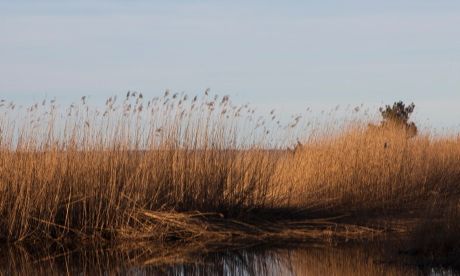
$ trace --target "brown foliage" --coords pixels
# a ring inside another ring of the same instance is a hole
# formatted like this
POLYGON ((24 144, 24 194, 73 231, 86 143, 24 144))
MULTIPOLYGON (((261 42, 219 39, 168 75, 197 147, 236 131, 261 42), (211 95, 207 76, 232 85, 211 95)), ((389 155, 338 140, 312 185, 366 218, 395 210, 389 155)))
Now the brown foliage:
MULTIPOLYGON (((248 106, 233 106, 228 98, 211 100, 207 94, 200 100, 187 101, 187 96, 166 94, 145 104, 139 94, 129 93, 125 101, 117 106, 113 98, 108 99, 104 112, 90 111, 82 97, 82 105, 71 105, 66 116, 62 118, 53 103, 45 115, 32 106, 26 115, 31 121, 17 122, 6 115, 0 118, 0 238, 11 241, 49 239, 61 241, 69 240, 190 239, 198 237, 216 225, 226 225, 213 217, 252 222, 245 231, 249 233, 259 224, 267 226, 267 220, 277 227, 260 228, 256 237, 268 232, 287 233, 279 229, 285 219, 325 219, 311 222, 326 231, 331 224, 344 223, 343 216, 364 219, 380 216, 422 214, 428 201, 456 198, 460 195, 460 141, 453 137, 432 137, 423 134, 408 140, 404 129, 388 127, 372 133, 360 124, 344 128, 340 132, 329 135, 306 134, 302 144, 293 152, 267 146, 270 137, 262 119, 257 120, 248 106), (243 112, 250 115, 241 118, 243 112)), ((374 233, 375 229, 349 227, 346 233, 374 233)), ((223 234, 226 227, 219 227, 214 234, 231 240, 233 235, 223 234)), ((312 230, 306 223, 302 229, 312 230)))

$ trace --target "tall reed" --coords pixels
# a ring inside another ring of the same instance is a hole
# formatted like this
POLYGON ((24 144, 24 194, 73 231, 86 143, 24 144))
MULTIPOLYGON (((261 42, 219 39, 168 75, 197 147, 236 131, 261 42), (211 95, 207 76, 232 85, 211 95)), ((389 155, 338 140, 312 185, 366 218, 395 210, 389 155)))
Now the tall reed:
POLYGON ((263 117, 248 105, 234 105, 229 98, 206 94, 193 97, 183 94, 173 94, 167 91, 161 98, 145 99, 141 93, 129 92, 122 100, 110 97, 103 108, 89 107, 86 97, 64 109, 54 101, 38 103, 18 112, 14 103, 4 104, 0 125, 0 238, 10 241, 36 241, 44 238, 58 241, 75 240, 92 240, 192 238, 208 226, 194 223, 206 214, 243 221, 255 217, 277 220, 281 211, 282 217, 299 216, 307 218, 337 215, 356 216, 406 214, 423 211, 429 202, 458 198, 460 191, 460 140, 456 137, 440 137, 423 134, 409 140, 402 130, 393 127, 371 132, 365 124, 354 122, 337 129, 315 129, 298 137, 301 116, 294 116, 286 126, 279 122, 274 111, 263 117), (303 145, 288 151, 284 142, 294 143, 296 138, 303 145))

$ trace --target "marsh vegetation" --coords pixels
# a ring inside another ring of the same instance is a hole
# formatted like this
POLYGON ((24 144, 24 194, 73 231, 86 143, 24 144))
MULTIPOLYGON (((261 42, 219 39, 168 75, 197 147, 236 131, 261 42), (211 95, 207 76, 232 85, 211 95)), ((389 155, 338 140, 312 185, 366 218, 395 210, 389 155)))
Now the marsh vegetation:
POLYGON ((121 99, 110 97, 103 108, 90 107, 85 96, 77 103, 62 108, 52 99, 21 108, 2 99, 0 107, 0 239, 5 242, 33 246, 45 243, 68 247, 91 244, 166 244, 171 242, 210 248, 300 241, 316 243, 333 243, 348 240, 367 240, 389 236, 404 237, 403 253, 450 258, 459 254, 460 212, 460 137, 455 135, 436 135, 420 131, 408 120, 413 108, 402 106, 406 113, 395 119, 390 111, 400 108, 396 105, 382 110, 383 120, 372 120, 364 116, 356 116, 351 120, 337 121, 324 125, 296 114, 284 124, 275 110, 261 114, 246 104, 237 106, 226 96, 211 95, 207 90, 202 96, 166 93, 161 97, 146 100, 141 93, 130 92, 121 99))

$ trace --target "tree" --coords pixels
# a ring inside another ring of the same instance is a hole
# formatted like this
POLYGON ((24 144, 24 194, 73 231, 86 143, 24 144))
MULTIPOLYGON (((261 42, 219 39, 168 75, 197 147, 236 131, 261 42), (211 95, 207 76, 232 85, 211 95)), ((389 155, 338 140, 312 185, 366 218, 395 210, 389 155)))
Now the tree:
POLYGON ((393 103, 393 106, 387 105, 384 107, 378 108, 381 114, 383 119, 381 123, 381 127, 391 126, 389 125, 404 128, 408 137, 411 138, 417 135, 417 128, 414 122, 409 122, 410 117, 413 112, 415 108, 414 102, 407 106, 401 101, 393 103))

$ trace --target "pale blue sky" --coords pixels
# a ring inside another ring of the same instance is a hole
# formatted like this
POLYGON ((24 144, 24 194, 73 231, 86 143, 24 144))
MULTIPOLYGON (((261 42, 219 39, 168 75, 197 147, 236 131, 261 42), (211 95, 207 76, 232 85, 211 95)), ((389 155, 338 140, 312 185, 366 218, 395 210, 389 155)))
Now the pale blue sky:
POLYGON ((230 94, 237 102, 249 102, 267 109, 274 107, 283 112, 302 112, 308 105, 319 110, 345 104, 376 106, 398 100, 413 101, 417 104, 417 119, 430 118, 432 125, 455 127, 460 124, 460 1, 425 1, 421 0, 391 1, 243 1, 42 1, 0 1, 0 97, 22 102, 27 102, 57 96, 59 100, 78 99, 80 95, 91 95, 94 101, 130 90, 140 91, 147 95, 162 94, 166 87, 176 92, 198 93, 209 87, 217 94, 230 94))

